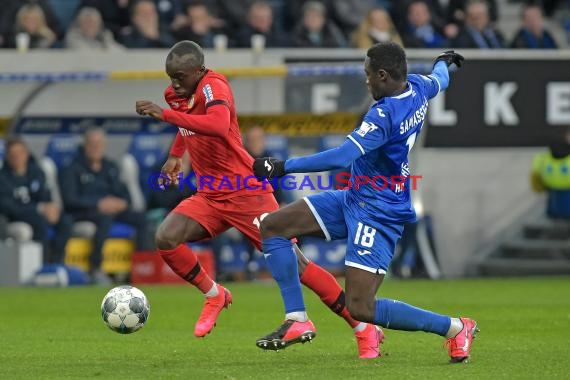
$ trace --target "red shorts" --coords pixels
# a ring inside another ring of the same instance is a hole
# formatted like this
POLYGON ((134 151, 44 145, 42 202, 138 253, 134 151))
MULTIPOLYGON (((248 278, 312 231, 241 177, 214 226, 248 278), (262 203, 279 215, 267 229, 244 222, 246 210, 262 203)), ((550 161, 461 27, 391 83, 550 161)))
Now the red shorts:
POLYGON ((222 200, 213 200, 199 193, 182 201, 178 205, 172 212, 181 214, 194 220, 204 227, 213 238, 230 228, 234 227, 246 236, 249 240, 257 249, 261 251, 261 238, 259 230, 260 220, 267 214, 278 210, 279 206, 272 193, 267 193, 255 195, 244 195, 222 200))

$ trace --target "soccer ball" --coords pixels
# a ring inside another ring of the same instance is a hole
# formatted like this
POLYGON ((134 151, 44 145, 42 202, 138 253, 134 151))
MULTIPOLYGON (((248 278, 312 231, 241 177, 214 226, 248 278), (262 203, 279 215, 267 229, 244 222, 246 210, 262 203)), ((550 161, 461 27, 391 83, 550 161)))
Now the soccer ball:
POLYGON ((105 295, 101 305, 101 312, 103 320, 110 329, 121 334, 129 334, 137 331, 143 327, 149 317, 150 311, 150 305, 144 293, 140 290, 131 286, 126 285, 113 288, 105 295))

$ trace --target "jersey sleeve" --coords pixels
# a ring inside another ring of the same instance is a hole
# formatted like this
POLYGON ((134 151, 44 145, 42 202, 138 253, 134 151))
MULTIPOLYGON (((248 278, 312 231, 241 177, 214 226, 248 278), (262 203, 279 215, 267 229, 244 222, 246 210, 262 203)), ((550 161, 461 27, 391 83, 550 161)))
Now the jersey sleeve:
POLYGON ((216 78, 212 78, 212 79, 205 82, 201 90, 204 98, 205 104, 206 109, 214 105, 221 104, 225 105, 229 107, 230 103, 230 89, 228 84, 221 80, 216 78))
POLYGON ((365 154, 384 145, 390 137, 391 133, 391 119, 388 113, 388 111, 381 106, 377 106, 370 109, 365 116, 360 126, 346 137, 358 147, 362 154, 365 154))
POLYGON ((444 91, 448 87, 449 81, 449 75, 447 65, 443 62, 438 62, 435 66, 431 74, 427 75, 416 75, 422 80, 428 99, 435 97, 439 92, 444 91))

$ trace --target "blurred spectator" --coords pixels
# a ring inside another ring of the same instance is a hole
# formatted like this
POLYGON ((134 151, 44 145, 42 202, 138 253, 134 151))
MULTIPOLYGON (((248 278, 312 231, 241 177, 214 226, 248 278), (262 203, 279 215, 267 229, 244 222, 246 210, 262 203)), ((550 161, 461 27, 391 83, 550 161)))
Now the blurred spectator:
POLYGON ((346 47, 346 41, 341 31, 332 21, 327 18, 326 8, 322 3, 315 1, 307 1, 303 7, 303 14, 301 22, 297 26, 294 33, 294 46, 299 47, 321 47, 325 48, 346 47))
MULTIPOLYGON (((266 150, 266 137, 264 129, 259 126, 254 126, 246 130, 244 137, 244 146, 250 155, 254 158, 269 157, 273 155, 270 152, 266 150)), ((278 203, 282 206, 292 202, 293 198, 290 192, 284 190, 279 187, 275 187, 274 195, 278 203)))
POLYGON ((104 157, 106 146, 106 135, 102 129, 92 129, 85 133, 84 145, 73 162, 62 170, 60 181, 63 201, 66 211, 73 215, 76 221, 90 221, 96 224, 97 229, 93 241, 93 250, 90 257, 91 273, 94 282, 105 284, 110 283, 110 279, 101 269, 103 244, 114 221, 126 223, 136 228, 137 249, 145 250, 149 248, 146 220, 143 213, 133 211, 129 209, 130 198, 126 188, 119 178, 119 171, 116 164, 104 157))
MULTIPOLYGON (((214 8, 213 13, 223 21, 223 24, 217 25, 219 27, 225 27, 229 35, 237 35, 241 27, 247 23, 247 14, 250 7, 254 0, 209 0, 214 2, 214 8)), ((213 9, 211 5, 209 9, 213 9)))
POLYGON ((490 22, 488 5, 485 1, 479 0, 472 0, 467 3, 465 11, 466 17, 464 25, 457 36, 452 42, 452 46, 458 48, 468 48, 491 49, 504 47, 504 40, 500 32, 493 27, 490 22))
POLYGON ((13 39, 14 24, 18 13, 21 8, 26 5, 36 5, 40 7, 43 14, 43 18, 48 29, 55 34, 57 40, 63 38, 64 30, 51 5, 50 4, 49 0, 1 0, 0 21, 0 33, 5 38, 0 38, 0 46, 9 44, 10 39, 13 39))
POLYGON ((331 4, 335 21, 337 22, 346 36, 350 36, 354 31, 366 17, 370 10, 378 6, 377 0, 331 0, 331 4))
POLYGON ((100 13, 96 8, 86 7, 80 10, 75 21, 68 31, 65 38, 65 46, 72 49, 95 50, 106 50, 111 51, 121 50, 123 47, 115 41, 111 32, 104 28, 100 13))
POLYGON ((131 27, 124 31, 122 35, 122 42, 126 47, 133 48, 169 48, 176 42, 166 29, 160 26, 158 15, 154 2, 150 0, 139 0, 133 5, 131 13, 131 27))
POLYGON ((19 34, 23 33, 29 35, 29 41, 28 48, 32 49, 43 48, 50 48, 55 44, 57 37, 55 33, 48 27, 43 10, 38 4, 29 4, 21 7, 17 12, 14 27, 7 41, 7 47, 17 47, 16 39, 19 34))
POLYGON ((79 8, 90 7, 97 9, 100 13, 105 27, 109 29, 117 40, 120 38, 122 30, 126 28, 130 25, 130 21, 129 8, 130 0, 83 0, 79 8))
POLYGON ((180 41, 185 40, 190 40, 197 43, 204 48, 211 48, 214 46, 213 41, 214 35, 218 33, 214 28, 214 20, 207 7, 204 3, 198 2, 192 2, 187 5, 186 10, 186 16, 183 23, 181 23, 179 27, 175 28, 172 33, 176 40, 180 41))
POLYGON ((406 31, 403 35, 404 46, 411 48, 438 48, 444 46, 446 41, 442 34, 431 22, 431 15, 425 0, 415 0, 408 6, 407 20, 408 22, 406 31))
POLYGON ((247 17, 247 24, 240 30, 237 43, 239 47, 251 47, 251 37, 256 34, 265 36, 265 46, 269 48, 276 47, 285 47, 289 46, 289 42, 287 36, 279 27, 274 24, 273 11, 269 3, 265 1, 261 0, 260 1, 256 1, 250 6, 247 17))
MULTIPOLYGON (((449 0, 447 8, 447 21, 456 25, 461 26, 465 23, 467 17, 467 13, 466 9, 469 4, 473 0, 449 0)), ((491 22, 494 23, 498 21, 498 8, 496 0, 480 0, 487 4, 488 16, 491 22)))
MULTIPOLYGON (((154 0, 155 4, 159 17, 159 24, 164 28, 168 28, 179 25, 179 24, 184 22, 183 8, 181 0, 154 0)), ((194 3, 197 1, 193 0, 190 2, 194 3)))
POLYGON ((352 46, 362 49, 367 49, 379 42, 384 42, 391 41, 400 45, 403 45, 402 41, 388 13, 384 9, 378 8, 370 10, 365 20, 360 24, 358 28, 352 36, 352 46))
MULTIPOLYGON (((393 2, 389 12, 396 28, 402 36, 407 31, 409 7, 411 3, 415 2, 415 0, 404 0, 402 1, 393 2)), ((430 23, 440 30, 446 30, 447 26, 445 9, 444 8, 439 0, 424 0, 430 12, 430 23)), ((454 24, 455 33, 451 36, 446 35, 447 38, 454 37, 457 33, 457 26, 454 24)))
POLYGON ((23 222, 30 225, 33 231, 33 239, 41 243, 43 247, 44 263, 63 263, 65 255, 65 246, 71 234, 72 220, 69 215, 62 214, 61 208, 53 201, 43 172, 30 154, 24 141, 20 138, 12 138, 6 142, 6 161, 0 173, 0 209, 11 222, 23 222), (54 235, 50 242, 50 228, 54 228, 54 235))
POLYGON ((527 5, 523 8, 522 21, 522 26, 516 35, 511 45, 512 48, 541 49, 556 49, 557 45, 553 37, 544 27, 544 21, 541 7, 538 5, 527 5))
POLYGON ((548 152, 542 153, 535 156, 533 161, 531 173, 531 184, 534 191, 539 192, 547 191, 547 208, 546 213, 548 217, 555 219, 570 219, 570 127, 555 136, 554 137, 548 152))

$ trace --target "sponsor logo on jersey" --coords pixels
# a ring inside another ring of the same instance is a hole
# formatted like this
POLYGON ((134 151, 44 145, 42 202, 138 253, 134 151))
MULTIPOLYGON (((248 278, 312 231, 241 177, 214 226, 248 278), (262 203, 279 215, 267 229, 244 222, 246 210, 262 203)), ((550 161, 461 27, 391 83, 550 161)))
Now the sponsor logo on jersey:
POLYGON ((386 117, 386 115, 384 114, 382 109, 380 108, 376 108, 377 111, 380 117, 386 117))
POLYGON ((368 133, 377 129, 378 129, 378 127, 372 123, 371 123, 364 121, 363 121, 361 125, 357 131, 356 130, 357 134, 363 137, 368 133))
POLYGON ((213 92, 211 86, 208 84, 206 84, 203 88, 202 90, 206 100, 206 104, 207 103, 211 101, 214 100, 213 92))

